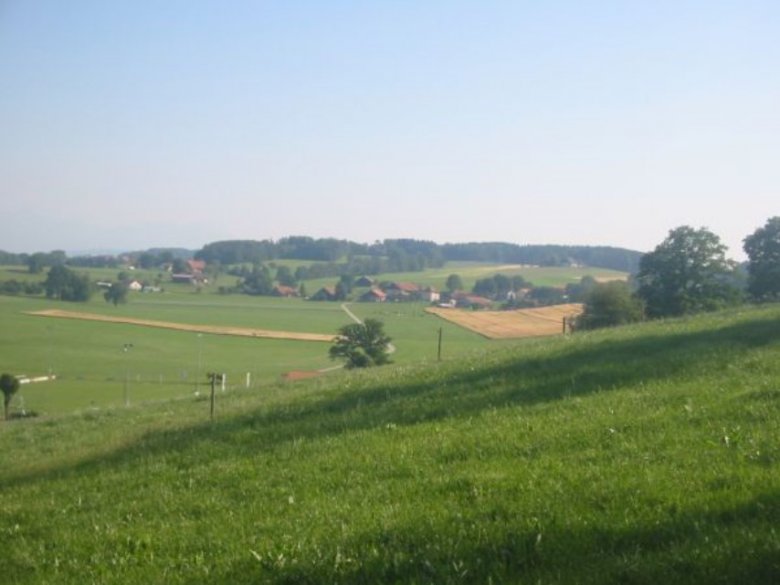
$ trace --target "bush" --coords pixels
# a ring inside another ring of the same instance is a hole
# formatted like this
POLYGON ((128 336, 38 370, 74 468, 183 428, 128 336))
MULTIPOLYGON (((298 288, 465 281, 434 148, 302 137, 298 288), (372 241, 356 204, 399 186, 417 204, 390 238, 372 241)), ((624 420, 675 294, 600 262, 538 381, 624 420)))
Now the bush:
POLYGON ((595 285, 586 298, 584 312, 575 322, 575 329, 593 329, 626 324, 642 320, 644 315, 643 306, 640 300, 632 294, 627 283, 620 281, 614 281, 595 285))

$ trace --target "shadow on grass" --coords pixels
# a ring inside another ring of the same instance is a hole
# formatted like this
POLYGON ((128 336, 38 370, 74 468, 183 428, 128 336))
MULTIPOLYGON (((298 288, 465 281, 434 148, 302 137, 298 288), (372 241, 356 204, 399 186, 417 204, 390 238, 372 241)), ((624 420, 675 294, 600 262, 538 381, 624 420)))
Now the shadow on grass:
POLYGON ((505 518, 491 524, 485 522, 469 523, 454 517, 422 531, 418 525, 403 527, 392 532, 369 533, 345 542, 310 542, 303 548, 292 545, 262 552, 247 553, 246 558, 213 575, 207 582, 214 584, 228 583, 237 585, 254 583, 295 584, 341 583, 347 585, 374 583, 486 583, 526 582, 651 584, 668 583, 774 584, 780 582, 780 555, 778 539, 772 533, 780 518, 780 493, 759 494, 747 503, 721 510, 670 515, 663 521, 626 529, 613 522, 607 527, 583 527, 571 529, 555 525, 543 528, 505 518))
POLYGON ((380 375, 377 385, 363 381, 356 390, 335 392, 321 399, 307 398, 223 420, 166 431, 151 431, 127 446, 73 464, 4 478, 0 482, 2 488, 74 473, 81 474, 115 465, 127 465, 158 453, 192 453, 204 444, 223 444, 236 452, 268 450, 293 440, 310 439, 381 427, 388 424, 409 425, 451 417, 474 416, 487 409, 509 405, 531 405, 660 380, 722 370, 751 350, 780 340, 780 318, 768 320, 753 320, 715 329, 669 334, 646 335, 629 339, 607 339, 567 347, 542 357, 517 355, 478 367, 448 365, 421 370, 390 382, 391 376, 380 375))

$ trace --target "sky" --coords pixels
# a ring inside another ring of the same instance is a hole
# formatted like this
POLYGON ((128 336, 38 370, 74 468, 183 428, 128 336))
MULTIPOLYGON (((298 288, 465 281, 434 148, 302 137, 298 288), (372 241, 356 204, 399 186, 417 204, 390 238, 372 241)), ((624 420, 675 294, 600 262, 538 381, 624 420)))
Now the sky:
POLYGON ((292 234, 366 241, 414 237, 438 242, 503 241, 524 244, 611 245, 649 252, 680 224, 708 228, 722 238, 733 258, 742 259, 741 240, 780 212, 780 8, 778 0, 634 1, 445 1, 405 0, 365 1, 0 0, 0 250, 19 252, 47 251, 132 250, 163 246, 198 248, 209 242, 228 239, 276 239, 292 234))

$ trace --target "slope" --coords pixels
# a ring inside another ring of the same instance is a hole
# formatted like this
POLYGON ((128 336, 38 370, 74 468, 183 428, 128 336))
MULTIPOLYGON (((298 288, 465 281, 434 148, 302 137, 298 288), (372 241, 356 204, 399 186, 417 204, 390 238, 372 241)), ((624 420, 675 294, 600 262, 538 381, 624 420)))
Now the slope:
POLYGON ((206 422, 207 403, 188 400, 60 418, 2 424, 0 435, 0 575, 12 583, 461 583, 480 582, 687 583, 771 583, 780 578, 780 428, 780 307, 768 307, 524 343, 452 362, 380 369, 220 396, 217 422, 206 422))

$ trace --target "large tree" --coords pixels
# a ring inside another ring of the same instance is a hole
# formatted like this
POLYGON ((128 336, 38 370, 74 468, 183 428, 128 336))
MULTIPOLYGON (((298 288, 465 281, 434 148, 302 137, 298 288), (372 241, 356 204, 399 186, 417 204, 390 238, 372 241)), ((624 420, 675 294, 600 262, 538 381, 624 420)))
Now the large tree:
POLYGON ((458 274, 451 274, 447 277, 445 285, 449 292, 453 293, 460 290, 463 290, 464 286, 461 276, 458 274))
POLYGON ((9 405, 14 394, 18 391, 20 384, 19 380, 14 376, 4 372, 0 377, 0 389, 4 396, 4 416, 6 420, 9 418, 9 405))
POLYGON ((268 268, 264 265, 256 265, 249 274, 245 276, 241 285, 241 289, 247 294, 252 295, 270 295, 273 289, 273 282, 268 268))
POLYGON ((689 226, 682 226, 670 231, 666 239, 652 251, 641 258, 637 279, 640 283, 638 294, 645 304, 647 315, 652 318, 681 315, 716 309, 739 302, 740 292, 733 284, 734 263, 725 258, 726 246, 721 243, 719 237, 705 228, 695 229, 689 226))
POLYGON ((64 266, 60 265, 56 265, 49 269, 44 286, 47 297, 61 300, 85 302, 89 300, 92 292, 92 288, 87 275, 80 275, 64 266))
POLYGON ((758 300, 780 300, 780 216, 776 216, 769 219, 766 224, 744 239, 744 250, 749 257, 748 270, 748 289, 752 297, 758 300))
POLYGON ((391 338, 384 333, 382 321, 368 318, 362 323, 355 323, 341 327, 334 345, 330 348, 329 353, 332 359, 345 358, 345 368, 359 368, 385 364, 390 362, 388 351, 391 338))

